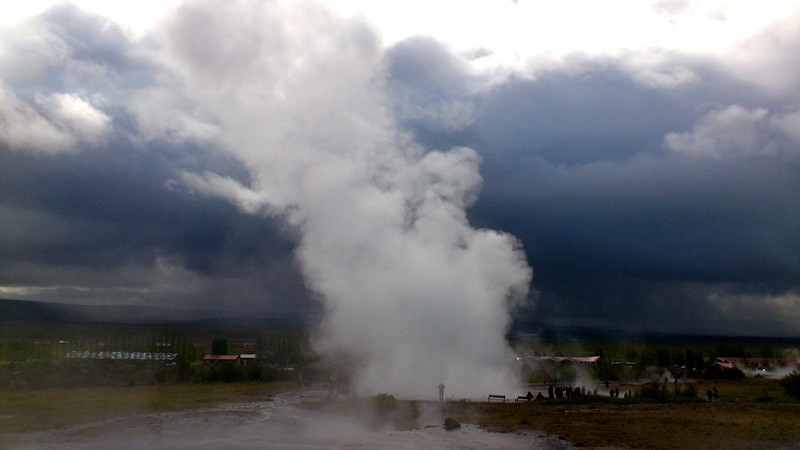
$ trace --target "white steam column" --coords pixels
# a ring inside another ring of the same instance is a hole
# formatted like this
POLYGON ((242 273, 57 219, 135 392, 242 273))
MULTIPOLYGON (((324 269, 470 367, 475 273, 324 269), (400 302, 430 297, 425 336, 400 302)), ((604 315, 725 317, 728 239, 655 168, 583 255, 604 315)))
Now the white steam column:
POLYGON ((316 344, 321 352, 351 352, 365 363, 356 380, 356 391, 415 397, 435 397, 437 384, 445 382, 448 396, 476 398, 495 392, 513 392, 515 380, 506 365, 510 355, 504 339, 509 320, 509 302, 526 295, 532 272, 516 239, 508 234, 470 227, 465 210, 475 201, 482 182, 479 172, 480 157, 470 148, 425 152, 399 131, 386 110, 382 80, 382 46, 373 31, 360 21, 339 19, 311 5, 254 2, 191 4, 179 9, 168 24, 165 39, 170 50, 181 59, 187 98, 218 121, 224 144, 248 166, 254 181, 250 187, 212 173, 182 175, 181 182, 199 192, 229 198, 246 210, 282 217, 301 234, 296 256, 309 287, 320 295, 326 312, 316 344))

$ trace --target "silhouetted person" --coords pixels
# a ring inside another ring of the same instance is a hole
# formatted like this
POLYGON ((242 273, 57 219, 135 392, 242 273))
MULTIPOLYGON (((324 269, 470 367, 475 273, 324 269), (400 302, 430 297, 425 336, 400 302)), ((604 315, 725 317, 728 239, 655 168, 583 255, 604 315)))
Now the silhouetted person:
POLYGON ((442 382, 438 385, 439 397, 440 402, 443 402, 444 397, 443 397, 445 386, 442 382))
POLYGON ((714 401, 718 400, 719 399, 718 390, 715 386, 713 389, 713 397, 714 401))
POLYGON ((554 397, 554 389, 553 385, 548 385, 548 397, 551 399, 555 398, 554 397))
POLYGON ((527 400, 530 401, 533 399, 533 394, 529 391, 528 390, 526 397, 527 400))
POLYGON ((707 392, 707 397, 709 402, 713 401, 713 393, 711 389, 708 389, 707 392))
POLYGON ((544 400, 545 398, 541 392, 538 392, 536 398, 537 401, 544 400))

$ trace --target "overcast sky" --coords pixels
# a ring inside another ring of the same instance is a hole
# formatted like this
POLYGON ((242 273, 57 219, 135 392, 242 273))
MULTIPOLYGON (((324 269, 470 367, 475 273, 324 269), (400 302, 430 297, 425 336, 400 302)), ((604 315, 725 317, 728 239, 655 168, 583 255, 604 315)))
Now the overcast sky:
POLYGON ((339 284, 380 276, 357 265, 361 257, 411 284, 413 270, 441 271, 445 281, 476 270, 450 271, 426 250, 455 235, 453 248, 475 249, 487 241, 478 290, 528 294, 512 309, 517 320, 627 330, 733 334, 796 335, 800 330, 800 35, 800 1, 548 1, 402 2, 393 8, 356 0, 345 2, 83 2, 50 4, 47 0, 0 8, 0 297, 74 303, 159 305, 266 311, 308 311, 352 292, 339 284), (411 243, 396 240, 393 229, 421 234, 411 243), (386 259, 389 251, 397 258, 420 258, 407 265, 386 259), (446 220, 431 210, 447 210, 446 220), (337 231, 347 216, 354 221, 337 231))

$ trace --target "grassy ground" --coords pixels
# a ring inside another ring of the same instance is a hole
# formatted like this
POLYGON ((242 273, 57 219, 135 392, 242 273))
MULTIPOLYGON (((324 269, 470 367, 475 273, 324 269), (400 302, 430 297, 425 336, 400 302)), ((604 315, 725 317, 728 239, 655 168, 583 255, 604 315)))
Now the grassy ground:
POLYGON ((272 383, 228 383, 182 384, 124 387, 63 388, 15 391, 0 390, 0 444, 4 433, 56 429, 92 421, 146 413, 206 407, 221 403, 259 401, 267 400, 275 393, 285 389, 294 383, 276 382, 272 383))
POLYGON ((364 423, 375 423, 377 419, 400 428, 413 428, 419 412, 436 408, 442 417, 452 417, 460 422, 478 424, 489 430, 498 432, 529 431, 558 436, 578 447, 625 448, 791 448, 800 447, 800 404, 791 403, 774 380, 743 380, 739 381, 704 382, 698 383, 698 392, 704 392, 709 387, 717 387, 721 398, 713 404, 698 398, 659 403, 641 400, 611 399, 607 397, 589 396, 579 400, 562 400, 538 402, 481 403, 461 401, 450 401, 441 406, 434 402, 387 402, 383 399, 343 400, 307 406, 312 408, 359 416, 364 423))
MULTIPOLYGON (((377 427, 391 426, 397 429, 420 427, 422 416, 452 417, 463 423, 473 423, 497 432, 527 431, 558 436, 578 447, 625 448, 769 448, 800 446, 800 405, 785 397, 776 380, 747 380, 738 381, 698 382, 697 391, 703 394, 709 387, 718 389, 721 399, 711 404, 699 398, 662 403, 591 396, 578 400, 497 403, 454 401, 444 403, 396 400, 390 396, 356 399, 351 398, 304 404, 308 408, 353 416, 377 427)), ((103 419, 128 417, 155 412, 200 408, 222 403, 264 401, 279 392, 295 389, 295 383, 221 383, 217 384, 190 384, 95 388, 72 388, 16 391, 0 391, 0 447, 5 433, 63 428, 103 419)), ((631 386, 621 386, 620 390, 635 389, 631 386)))
POLYGON ((576 446, 602 447, 663 448, 762 448, 796 446, 800 443, 800 430, 797 426, 800 409, 797 405, 740 403, 672 403, 660 404, 640 402, 607 401, 600 403, 587 403, 447 405, 443 411, 460 421, 476 422, 493 431, 535 430, 558 436, 571 442, 576 446))

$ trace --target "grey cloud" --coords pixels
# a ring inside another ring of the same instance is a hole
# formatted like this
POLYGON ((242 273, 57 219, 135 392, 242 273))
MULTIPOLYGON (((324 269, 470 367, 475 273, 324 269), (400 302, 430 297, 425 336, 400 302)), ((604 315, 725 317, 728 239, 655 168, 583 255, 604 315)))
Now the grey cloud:
POLYGON ((431 38, 423 37, 415 37, 401 42, 389 49, 385 57, 389 76, 389 85, 395 114, 397 118, 406 123, 449 133, 460 131, 473 123, 476 118, 477 110, 474 93, 485 80, 472 72, 466 59, 454 54, 440 43, 431 38))
POLYGON ((774 24, 740 45, 733 53, 730 59, 718 61, 720 65, 726 68, 736 77, 747 82, 758 86, 762 89, 775 95, 780 95, 796 100, 796 95, 800 87, 800 81, 796 75, 800 70, 800 60, 796 56, 800 51, 800 31, 796 25, 800 19, 800 13, 796 12, 785 17, 781 22, 774 24))
POLYGON ((653 5, 656 9, 665 13, 672 14, 679 13, 687 9, 690 3, 686 0, 657 0, 653 5))
POLYGON ((52 9, 1 40, 7 56, 0 72, 5 100, 0 108, 4 126, 26 126, 31 138, 27 140, 4 133, 0 143, 0 211, 4 228, 0 236, 0 285, 5 286, 4 296, 48 301, 136 303, 243 308, 262 310, 306 309, 314 305, 292 260, 293 235, 273 220, 244 215, 220 200, 202 198, 169 186, 179 172, 211 170, 250 184, 249 172, 216 143, 215 125, 196 113, 196 107, 180 95, 178 77, 161 64, 154 40, 135 41, 109 21, 67 5, 52 9), (48 143, 42 130, 50 130, 54 140, 48 143))
POLYGON ((404 76, 389 79, 401 85, 412 84, 419 90, 418 96, 468 101, 477 107, 474 122, 459 132, 451 132, 424 121, 404 120, 405 126, 427 145, 470 144, 484 157, 485 188, 469 217, 478 225, 506 230, 521 239, 535 273, 533 284, 537 294, 519 313, 518 322, 666 331, 765 334, 793 332, 795 311, 770 298, 792 298, 800 271, 800 240, 793 227, 800 219, 796 198, 800 193, 796 178, 798 167, 795 100, 743 80, 727 66, 672 54, 669 58, 695 74, 688 82, 666 85, 650 84, 624 60, 575 58, 567 65, 538 73, 534 79, 509 78, 495 83, 491 89, 468 90, 462 81, 473 75, 443 58, 426 58, 431 43, 405 42, 403 59, 388 53, 392 67, 404 76), (427 80, 443 70, 412 62, 418 50, 421 61, 461 72, 453 76, 455 89, 427 80), (741 327, 748 312, 760 308, 762 320, 747 327, 741 327), (401 64, 421 68, 417 71, 396 69, 401 64), (733 293, 738 290, 747 291, 746 297, 733 293))
MULTIPOLYGON (((77 141, 70 131, 63 129, 39 112, 31 105, 21 101, 17 97, 9 88, 3 86, 0 79, 0 113, 3 119, 0 123, 0 141, 6 144, 12 150, 27 150, 49 154, 67 151, 73 151, 77 141)), ((107 117, 103 115, 99 117, 107 117)))
MULTIPOLYGON (((137 303, 200 306, 254 307, 259 310, 306 308, 313 306, 292 260, 292 236, 271 220, 241 214, 224 202, 201 198, 164 187, 183 160, 169 161, 159 156, 119 157, 112 153, 94 152, 84 157, 71 156, 48 160, 2 151, 2 176, 5 181, 0 189, 4 230, 0 237, 1 270, 0 285, 17 286, 22 298, 78 302, 104 298, 116 302, 133 301, 137 303), (173 293, 169 280, 178 273, 195 289, 173 293), (167 267, 158 262, 170 262, 167 267)), ((197 167, 198 153, 187 168, 197 167)), ((133 148, 115 147, 117 151, 131 152, 133 148)), ((212 164, 215 159, 209 158, 199 164, 212 164)), ((213 165, 218 170, 224 165, 213 165)))
POLYGON ((112 119, 114 132, 142 141, 166 140, 176 145, 189 141, 209 143, 218 140, 216 125, 209 116, 198 113, 198 107, 179 94, 182 88, 180 77, 159 54, 162 44, 157 35, 149 35, 137 40, 125 33, 118 25, 103 17, 87 13, 67 3, 56 7, 3 34, 4 63, 0 70, 4 98, 3 114, 6 118, 4 141, 13 149, 26 149, 45 153, 64 152, 74 153, 102 143, 100 138, 107 139, 112 119))
MULTIPOLYGON (((345 239, 425 255, 423 246, 396 246, 380 225, 396 216, 387 213, 354 223, 342 211, 360 204, 366 212, 393 204, 379 193, 399 186, 413 193, 398 224, 409 228, 415 211, 430 221, 438 209, 451 211, 453 201, 417 211, 432 183, 443 198, 471 204, 481 180, 459 185, 481 159, 482 191, 467 216, 476 227, 506 230, 518 238, 535 272, 534 294, 518 318, 522 322, 693 332, 794 333, 800 261, 797 142, 800 135, 796 90, 798 33, 789 26, 769 30, 743 48, 740 61, 713 61, 679 54, 659 55, 663 65, 641 67, 627 59, 572 57, 530 77, 493 78, 471 71, 468 60, 483 54, 457 55, 433 39, 419 36, 383 50, 375 33, 359 21, 343 21, 315 8, 302 17, 314 26, 289 26, 281 6, 245 6, 192 3, 179 10, 165 26, 136 41, 108 20, 60 5, 1 38, 3 45, 0 160, 0 284, 34 299, 168 303, 282 310, 317 305, 294 261, 300 234, 279 220, 244 213, 228 202, 191 191, 180 175, 210 173, 290 215, 292 205, 305 198, 332 221, 311 231, 323 239, 347 230, 345 239), (361 170, 398 166, 391 150, 406 138, 393 127, 398 122, 423 148, 410 145, 400 152, 412 162, 427 150, 466 146, 478 152, 432 153, 427 162, 398 170, 399 175, 360 179, 361 170), (61 114, 60 99, 91 107, 96 121, 79 122, 61 114), (354 174, 367 186, 381 177, 368 202, 357 202, 365 192, 341 182, 354 174), (356 170, 338 159, 354 149, 362 165, 356 170), (303 179, 308 192, 273 188, 303 179), (282 152, 303 153, 308 159, 290 161, 282 152), (428 171, 438 156, 449 161, 428 171)), ((398 281, 427 292, 445 292, 422 275, 398 281)), ((492 238, 511 244, 507 235, 466 233, 453 247, 492 238)), ((660 2, 665 12, 679 14, 686 2, 660 2)), ((365 295, 379 295, 378 287, 364 281, 365 295)), ((306 276, 325 267, 304 268, 306 276)), ((438 266, 419 264, 433 273, 438 266)))
POLYGON ((72 92, 82 95, 92 94, 110 97, 124 89, 152 84, 161 72, 159 63, 150 46, 134 40, 123 32, 118 25, 103 17, 86 13, 72 5, 67 3, 54 7, 3 35, 4 61, 0 76, 24 95, 31 93, 43 93, 72 92))
POLYGON ((725 158, 777 153, 789 158, 797 157, 797 145, 800 141, 800 127, 797 121, 800 111, 795 111, 769 116, 769 111, 763 108, 749 110, 738 105, 732 105, 720 110, 712 111, 696 124, 691 132, 676 133, 672 132, 665 135, 665 146, 673 151, 687 153, 700 157, 725 158))
MULTIPOLYGON (((763 297, 795 289, 800 270, 800 240, 792 225, 800 219, 800 209, 794 199, 800 192, 795 175, 799 162, 775 157, 722 161, 670 155, 642 156, 629 161, 596 163, 569 168, 555 166, 542 162, 519 167, 500 182, 487 179, 487 190, 471 215, 479 221, 485 220, 520 237, 525 242, 529 260, 536 269, 534 285, 545 293, 537 302, 535 320, 556 313, 568 316, 587 312, 612 324, 639 322, 665 328, 680 327, 705 331, 709 319, 740 319, 744 312, 731 308, 722 313, 708 301, 712 294, 728 289, 730 284, 751 287, 763 297), (702 291, 681 288, 688 283, 705 286, 702 291)), ((776 306, 764 304, 764 311, 776 318, 784 317, 776 306)), ((771 328, 751 327, 747 333, 773 333, 771 328)))

